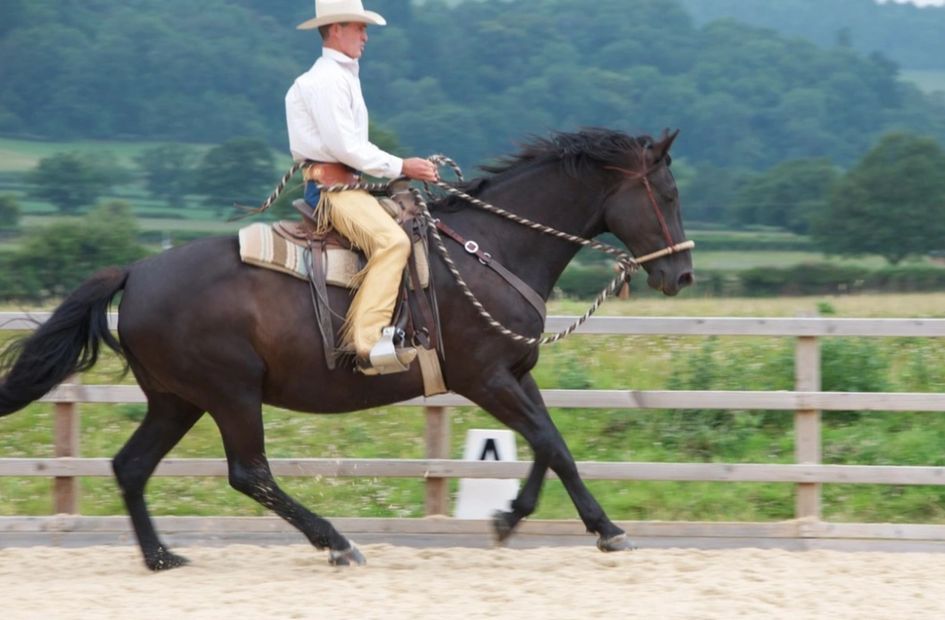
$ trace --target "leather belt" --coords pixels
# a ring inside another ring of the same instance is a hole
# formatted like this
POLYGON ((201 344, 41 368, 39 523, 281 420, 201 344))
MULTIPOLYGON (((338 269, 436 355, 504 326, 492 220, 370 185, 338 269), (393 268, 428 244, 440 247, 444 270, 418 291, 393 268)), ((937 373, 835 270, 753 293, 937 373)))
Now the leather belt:
POLYGON ((314 181, 326 186, 339 185, 349 185, 358 183, 360 180, 360 174, 352 168, 344 164, 336 162, 323 162, 307 161, 306 166, 303 171, 303 177, 305 181, 314 181))
POLYGON ((460 234, 438 219, 435 223, 437 229, 462 246, 467 252, 476 256, 482 264, 490 268, 499 275, 524 297, 540 316, 543 326, 546 319, 546 311, 545 302, 535 290, 493 258, 491 254, 483 251, 475 241, 464 239, 460 234))

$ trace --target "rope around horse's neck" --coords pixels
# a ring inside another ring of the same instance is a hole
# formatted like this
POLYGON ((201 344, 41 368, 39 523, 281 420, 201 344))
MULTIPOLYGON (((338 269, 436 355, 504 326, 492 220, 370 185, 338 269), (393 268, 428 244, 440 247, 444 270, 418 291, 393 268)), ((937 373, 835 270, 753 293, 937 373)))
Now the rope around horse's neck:
MULTIPOLYGON (((447 192, 479 208, 510 220, 524 226, 579 245, 600 251, 615 257, 621 263, 635 263, 633 257, 628 253, 613 246, 560 231, 551 227, 535 222, 490 204, 463 192, 455 187, 442 181, 438 181, 433 184, 447 192)), ((463 180, 462 172, 459 166, 451 159, 443 155, 432 155, 427 159, 436 164, 450 167, 461 181, 463 180)))
POLYGON ((458 268, 450 255, 436 226, 436 221, 429 210, 426 202, 416 188, 411 188, 411 192, 414 196, 427 222, 437 249, 464 295, 474 307, 479 315, 494 329, 503 335, 517 342, 531 346, 550 344, 564 339, 575 331, 594 314, 608 297, 620 289, 624 283, 629 281, 630 269, 622 265, 618 274, 614 279, 598 296, 585 313, 564 330, 550 336, 539 338, 524 336, 507 328, 493 317, 477 298, 463 278, 458 268))
MULTIPOLYGON (((540 338, 527 337, 508 329, 493 317, 484 307, 466 283, 451 257, 435 225, 435 219, 418 189, 411 188, 412 193, 417 201, 428 223, 437 249, 464 295, 476 309, 478 313, 491 327, 512 340, 531 346, 552 344, 564 339, 573 333, 594 314, 608 297, 616 293, 625 283, 629 282, 631 273, 639 268, 639 264, 627 253, 612 246, 566 233, 545 225, 529 220, 474 197, 442 181, 438 181, 434 184, 447 192, 477 207, 532 229, 585 247, 589 247, 617 257, 619 269, 618 275, 603 289, 585 313, 565 329, 553 335, 540 338)), ((460 167, 451 159, 442 155, 434 155, 427 158, 435 164, 449 166, 462 182, 463 176, 460 167)))

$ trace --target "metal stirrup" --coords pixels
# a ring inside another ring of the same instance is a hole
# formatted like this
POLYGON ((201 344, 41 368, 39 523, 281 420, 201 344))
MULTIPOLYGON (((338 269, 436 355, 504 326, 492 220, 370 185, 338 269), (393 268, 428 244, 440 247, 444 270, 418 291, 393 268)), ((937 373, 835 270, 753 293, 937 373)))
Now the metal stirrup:
POLYGON ((392 374, 407 371, 412 360, 408 360, 406 364, 401 361, 394 343, 395 336, 399 336, 402 341, 402 335, 399 335, 396 327, 389 326, 382 329, 382 334, 380 339, 371 349, 369 357, 372 368, 379 374, 392 374))

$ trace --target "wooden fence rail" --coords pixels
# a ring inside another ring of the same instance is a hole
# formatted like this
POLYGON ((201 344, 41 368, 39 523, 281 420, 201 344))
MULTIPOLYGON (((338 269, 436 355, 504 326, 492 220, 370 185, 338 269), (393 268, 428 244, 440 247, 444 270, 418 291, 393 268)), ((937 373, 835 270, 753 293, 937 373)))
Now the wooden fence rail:
MULTIPOLYGON (((821 484, 945 485, 945 467, 821 465, 820 411, 829 410, 945 412, 945 394, 919 393, 842 393, 821 391, 819 338, 826 337, 945 337, 945 319, 729 318, 651 318, 605 317, 590 319, 578 332, 583 334, 626 335, 745 336, 795 337, 795 391, 647 391, 625 390, 542 390, 548 407, 598 409, 721 409, 794 411, 795 426, 795 464, 657 463, 578 463, 582 476, 591 480, 632 480, 794 483, 795 487, 795 516, 799 523, 822 525, 790 529, 805 536, 836 536, 838 532, 855 532, 859 538, 914 538, 916 530, 934 541, 945 542, 945 526, 884 526, 880 524, 826 524, 820 519, 821 484)), ((399 404, 426 408, 426 459, 409 460, 272 458, 273 472, 280 476, 393 477, 425 478, 427 515, 448 514, 448 481, 452 478, 524 478, 529 463, 466 462, 449 459, 449 407, 472 405, 460 396, 449 394, 430 398, 416 398, 399 404)), ((73 380, 54 389, 43 400, 54 404, 56 411, 56 454, 49 458, 0 458, 0 476, 41 476, 54 478, 55 512, 76 515, 78 503, 77 481, 80 476, 111 476, 109 459, 79 457, 77 403, 145 403, 142 391, 135 385, 83 385, 73 380)), ((157 476, 226 476, 226 463, 221 459, 167 459, 158 467, 157 476)), ((0 313, 0 330, 30 330, 49 314, 0 313)), ((679 532, 692 530, 730 532, 734 524, 679 524, 679 532)), ((547 331, 556 331, 571 323, 574 317, 548 317, 547 331)), ((763 536, 768 529, 762 524, 745 524, 745 530, 763 536)), ((4 526, 0 518, 0 532, 24 527, 20 520, 4 526)))

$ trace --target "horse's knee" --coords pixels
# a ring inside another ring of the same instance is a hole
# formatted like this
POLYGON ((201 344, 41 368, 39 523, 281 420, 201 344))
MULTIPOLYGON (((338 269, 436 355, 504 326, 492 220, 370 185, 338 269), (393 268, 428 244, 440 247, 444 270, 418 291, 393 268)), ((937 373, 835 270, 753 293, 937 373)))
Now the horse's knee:
POLYGON ((559 477, 559 478, 572 475, 577 475, 577 466, 572 456, 566 451, 555 452, 553 457, 550 461, 550 467, 559 477))
POLYGON ((543 432, 536 435, 531 442, 531 446, 536 455, 541 457, 552 466, 563 455, 567 455, 567 451, 560 436, 552 432, 543 432))

